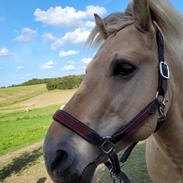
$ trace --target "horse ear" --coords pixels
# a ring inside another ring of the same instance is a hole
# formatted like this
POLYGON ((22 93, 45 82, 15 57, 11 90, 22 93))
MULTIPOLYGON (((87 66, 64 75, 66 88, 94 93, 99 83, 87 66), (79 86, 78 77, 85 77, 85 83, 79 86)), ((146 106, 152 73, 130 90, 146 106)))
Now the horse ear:
POLYGON ((104 21, 98 14, 94 14, 96 25, 101 34, 103 38, 103 39, 107 39, 108 35, 106 28, 106 26, 104 21))
POLYGON ((133 15, 135 20, 135 24, 136 28, 141 30, 142 31, 146 31, 144 32, 150 31, 151 26, 152 24, 151 17, 150 13, 149 0, 134 0, 133 3, 133 15))

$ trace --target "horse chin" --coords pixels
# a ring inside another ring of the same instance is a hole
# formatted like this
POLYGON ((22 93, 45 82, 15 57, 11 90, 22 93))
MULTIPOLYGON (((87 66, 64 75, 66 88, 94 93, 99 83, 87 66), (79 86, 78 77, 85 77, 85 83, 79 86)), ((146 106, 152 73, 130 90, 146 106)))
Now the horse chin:
POLYGON ((96 163, 92 162, 94 163, 91 163, 84 169, 80 178, 80 179, 79 183, 91 183, 93 179, 95 171, 97 166, 96 163))
POLYGON ((92 183, 94 175, 97 165, 94 163, 89 163, 91 164, 87 165, 86 169, 85 167, 84 169, 80 176, 78 177, 76 174, 71 176, 67 175, 65 178, 65 176, 63 177, 58 175, 58 178, 56 175, 53 177, 52 178, 53 182, 56 183, 92 183))

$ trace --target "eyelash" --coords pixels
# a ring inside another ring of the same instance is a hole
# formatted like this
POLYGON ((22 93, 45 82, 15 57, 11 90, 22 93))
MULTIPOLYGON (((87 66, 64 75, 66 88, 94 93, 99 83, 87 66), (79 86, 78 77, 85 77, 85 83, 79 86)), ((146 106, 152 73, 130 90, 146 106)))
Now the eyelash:
POLYGON ((137 68, 137 67, 130 63, 131 62, 125 61, 116 61, 116 62, 113 68, 113 76, 120 76, 126 78, 131 76, 137 68))

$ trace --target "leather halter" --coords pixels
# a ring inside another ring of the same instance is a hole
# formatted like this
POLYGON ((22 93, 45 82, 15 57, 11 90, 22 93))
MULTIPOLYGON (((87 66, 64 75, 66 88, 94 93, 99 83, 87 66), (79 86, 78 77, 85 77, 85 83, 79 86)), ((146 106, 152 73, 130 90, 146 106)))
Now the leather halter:
POLYGON ((108 157, 108 161, 104 163, 110 170, 113 180, 117 179, 121 182, 122 181, 125 183, 130 183, 130 181, 126 175, 121 169, 119 162, 125 163, 134 147, 139 142, 134 142, 131 146, 127 148, 123 155, 120 159, 120 162, 119 161, 115 147, 115 146, 119 141, 123 140, 128 136, 133 134, 141 127, 142 127, 149 117, 156 113, 156 111, 160 111, 159 112, 158 124, 156 129, 157 131, 165 121, 166 117, 164 113, 165 107, 165 95, 167 91, 168 82, 169 76, 169 68, 167 64, 164 60, 164 41, 161 33, 157 28, 156 37, 158 50, 159 68, 159 77, 157 93, 155 98, 139 113, 131 120, 125 125, 118 129, 115 133, 110 136, 102 137, 94 130, 80 121, 70 114, 63 110, 59 110, 54 114, 53 119, 57 122, 69 129, 81 137, 101 150, 108 157))

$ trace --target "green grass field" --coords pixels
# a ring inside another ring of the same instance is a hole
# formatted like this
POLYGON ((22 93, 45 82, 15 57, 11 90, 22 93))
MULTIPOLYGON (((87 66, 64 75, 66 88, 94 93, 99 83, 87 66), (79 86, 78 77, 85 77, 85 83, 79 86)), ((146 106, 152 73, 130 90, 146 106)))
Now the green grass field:
POLYGON ((48 128, 52 120, 52 116, 55 111, 62 105, 66 103, 77 89, 67 90, 62 90, 48 91, 44 83, 40 85, 24 86, 8 88, 1 88, 0 91, 0 140, 1 138, 0 145, 0 155, 2 155, 20 148, 34 143, 38 141, 43 139, 48 128), (28 113, 25 109, 25 107, 20 107, 30 103, 35 103, 35 107, 34 105, 28 113))
POLYGON ((43 139, 44 136, 52 119, 52 114, 53 114, 55 110, 59 108, 59 105, 52 105, 54 106, 49 106, 44 108, 38 109, 34 109, 28 112, 23 111, 0 114, 0 140, 1 138, 0 145, 0 155, 7 153, 7 152, 15 150, 26 145, 28 145, 40 140, 43 139))

